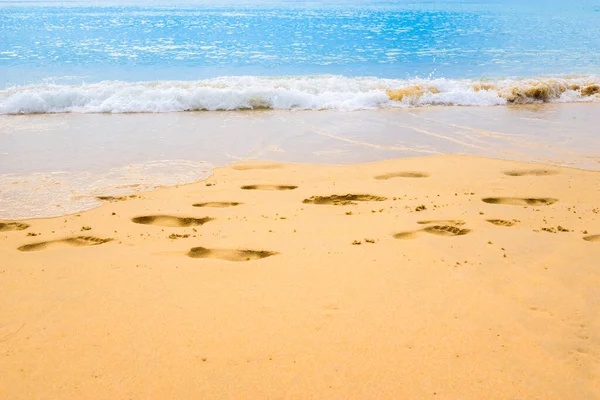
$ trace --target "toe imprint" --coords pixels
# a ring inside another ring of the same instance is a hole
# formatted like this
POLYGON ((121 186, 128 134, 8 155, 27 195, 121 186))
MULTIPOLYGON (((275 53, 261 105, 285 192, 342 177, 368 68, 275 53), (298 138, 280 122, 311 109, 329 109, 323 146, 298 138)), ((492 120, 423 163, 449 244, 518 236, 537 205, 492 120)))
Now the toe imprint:
POLYGON ((427 227, 422 230, 426 232, 437 235, 444 236, 459 236, 466 235, 472 231, 469 229, 461 229, 453 226, 445 225, 434 225, 436 226, 427 227))
POLYGON ((486 221, 495 225, 500 226, 510 227, 515 225, 517 223, 514 219, 513 221, 498 219, 488 219, 486 221))

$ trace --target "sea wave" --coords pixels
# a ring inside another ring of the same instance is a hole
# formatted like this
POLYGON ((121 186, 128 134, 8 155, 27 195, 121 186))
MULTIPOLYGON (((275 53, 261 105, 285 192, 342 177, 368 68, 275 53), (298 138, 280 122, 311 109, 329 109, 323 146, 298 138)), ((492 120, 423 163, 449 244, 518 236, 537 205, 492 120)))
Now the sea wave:
POLYGON ((105 81, 97 83, 74 85, 43 84, 11 87, 0 91, 0 114, 81 113, 152 113, 209 110, 277 109, 288 110, 352 110, 437 105, 460 106, 489 106, 551 102, 600 102, 600 76, 596 75, 581 76, 498 79, 494 80, 447 79, 385 79, 369 77, 323 76, 285 77, 264 77, 250 76, 224 77, 195 81, 164 81, 142 82, 105 81))

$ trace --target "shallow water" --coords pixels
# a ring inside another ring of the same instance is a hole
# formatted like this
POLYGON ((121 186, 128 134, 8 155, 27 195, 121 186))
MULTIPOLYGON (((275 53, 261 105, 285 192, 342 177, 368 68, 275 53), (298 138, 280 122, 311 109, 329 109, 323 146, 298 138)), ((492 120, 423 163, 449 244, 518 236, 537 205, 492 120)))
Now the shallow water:
POLYGON ((0 218, 20 218, 49 216, 75 212, 98 205, 96 196, 128 193, 162 186, 196 181, 209 175, 213 167, 241 160, 264 160, 337 164, 359 163, 385 159, 453 153, 477 155, 600 170, 600 139, 597 128, 598 104, 543 104, 537 105, 502 107, 437 107, 346 112, 342 111, 264 111, 149 114, 62 114, 18 116, 0 116, 0 218))

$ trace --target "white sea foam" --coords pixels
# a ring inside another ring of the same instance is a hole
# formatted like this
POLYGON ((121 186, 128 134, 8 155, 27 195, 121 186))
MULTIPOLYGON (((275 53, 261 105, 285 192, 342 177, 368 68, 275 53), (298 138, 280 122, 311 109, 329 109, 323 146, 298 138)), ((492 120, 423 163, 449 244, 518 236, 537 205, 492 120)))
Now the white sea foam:
POLYGON ((7 174, 0 174, 0 185, 3 189, 0 195, 0 219, 41 218, 69 214, 93 208, 101 204, 97 196, 117 196, 155 189, 162 186, 190 183, 209 177, 214 167, 212 164, 182 160, 162 160, 129 165, 98 172, 85 171, 32 173, 23 175, 7 174))
POLYGON ((249 76, 227 77, 196 81, 171 81, 137 82, 106 81, 92 84, 71 85, 43 84, 12 87, 0 91, 0 114, 67 113, 150 113, 207 110, 235 110, 260 108, 294 110, 353 110, 434 105, 487 106, 521 103, 560 102, 600 102, 600 75, 491 80, 413 79, 406 80, 365 77, 326 76, 302 77, 261 77, 249 76))

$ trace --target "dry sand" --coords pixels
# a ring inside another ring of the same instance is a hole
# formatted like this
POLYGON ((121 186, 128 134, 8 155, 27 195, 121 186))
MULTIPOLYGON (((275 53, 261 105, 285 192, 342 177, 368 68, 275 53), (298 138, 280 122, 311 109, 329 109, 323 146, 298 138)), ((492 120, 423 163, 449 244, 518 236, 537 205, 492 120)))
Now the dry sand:
POLYGON ((49 219, 0 223, 0 399, 445 399, 600 399, 600 173, 467 156, 436 156, 348 166, 246 163, 219 169, 207 181, 120 198, 106 198, 103 206, 81 214, 49 219))

